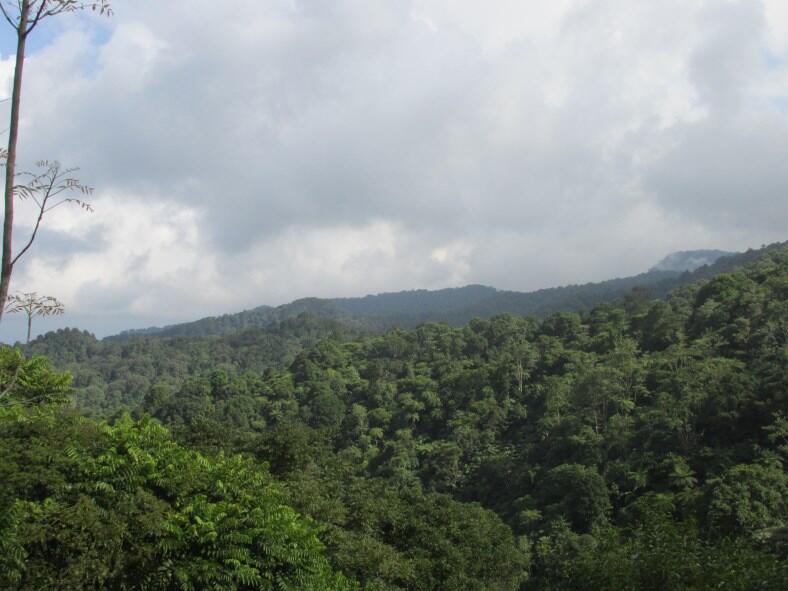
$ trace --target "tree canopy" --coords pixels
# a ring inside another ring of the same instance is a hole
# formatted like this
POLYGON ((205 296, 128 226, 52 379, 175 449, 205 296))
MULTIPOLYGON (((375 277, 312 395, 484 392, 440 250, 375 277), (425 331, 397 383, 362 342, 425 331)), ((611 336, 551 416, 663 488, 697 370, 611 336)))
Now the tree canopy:
POLYGON ((45 360, 5 348, 0 358, 3 397, 0 476, 8 484, 1 502, 5 569, 16 585, 128 586, 140 580, 151 588, 265 589, 265 585, 393 591, 575 589, 781 589, 788 575, 786 556, 788 483, 784 467, 788 446, 788 250, 776 250, 740 268, 676 290, 665 300, 631 297, 599 305, 586 313, 564 312, 539 320, 505 314, 456 328, 441 323, 363 336, 339 323, 306 315, 227 336, 157 339, 139 337, 104 344, 79 331, 63 331, 35 340, 27 350, 51 354, 54 363, 75 373, 72 408, 65 404, 69 378, 49 369, 45 360))

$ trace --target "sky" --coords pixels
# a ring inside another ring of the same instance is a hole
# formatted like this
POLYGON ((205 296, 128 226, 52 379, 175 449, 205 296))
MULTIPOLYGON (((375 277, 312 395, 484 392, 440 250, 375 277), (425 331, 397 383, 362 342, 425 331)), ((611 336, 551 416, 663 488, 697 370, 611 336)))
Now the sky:
MULTIPOLYGON (((34 333, 72 325, 102 336, 130 328, 173 323, 311 296, 331 297, 479 283, 522 291, 640 273, 672 251, 702 248, 741 250, 788 238, 788 1, 782 0, 360 0, 167 0, 115 0, 112 19, 84 13, 54 18, 31 35, 24 78, 19 168, 30 171, 38 159, 58 160, 94 188, 91 214, 66 205, 48 214, 36 244, 16 268, 11 291, 53 295, 66 305, 65 316, 34 322, 34 333)), ((15 45, 8 25, 0 30, 0 99, 10 95, 15 45)), ((0 340, 23 339, 23 319, 6 315, 0 327, 0 340)), ((34 211, 22 203, 15 232, 17 248, 31 228, 34 211)), ((0 116, 7 119, 8 101, 0 104, 0 116)))

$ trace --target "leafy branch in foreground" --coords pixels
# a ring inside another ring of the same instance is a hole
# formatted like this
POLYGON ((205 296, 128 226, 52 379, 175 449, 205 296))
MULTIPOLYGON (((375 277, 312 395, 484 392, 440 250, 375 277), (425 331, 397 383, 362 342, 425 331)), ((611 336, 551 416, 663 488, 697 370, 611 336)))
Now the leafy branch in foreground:
POLYGON ((19 348, 0 347, 0 415, 3 408, 36 407, 50 405, 56 407, 67 402, 71 391, 71 376, 67 373, 60 373, 53 371, 47 358, 40 356, 26 358, 19 348))
POLYGON ((113 426, 79 417, 39 397, 57 386, 68 387, 69 375, 51 371, 45 358, 24 359, 18 349, 0 348, 0 387, 13 382, 13 404, 0 408, 0 588, 20 591, 114 589, 157 591, 200 589, 219 591, 349 591, 357 588, 329 565, 313 525, 285 503, 284 492, 262 465, 237 455, 208 457, 176 445, 166 429, 150 418, 137 422, 123 416, 113 426))

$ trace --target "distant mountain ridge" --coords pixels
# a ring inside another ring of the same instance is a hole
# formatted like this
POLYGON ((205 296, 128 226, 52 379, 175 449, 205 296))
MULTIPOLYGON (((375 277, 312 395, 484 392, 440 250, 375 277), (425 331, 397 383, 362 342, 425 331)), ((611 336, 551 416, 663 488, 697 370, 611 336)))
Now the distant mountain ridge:
POLYGON ((543 289, 531 292, 505 291, 482 285, 474 285, 436 290, 413 290, 347 298, 304 298, 277 307, 261 306, 233 314, 227 314, 169 326, 127 331, 107 339, 113 340, 141 336, 177 337, 226 335, 252 328, 264 328, 304 314, 337 321, 354 330, 380 332, 394 327, 411 328, 425 322, 443 322, 459 327, 474 318, 485 318, 504 313, 542 318, 557 312, 588 310, 601 303, 627 297, 636 287, 646 297, 661 298, 680 286, 728 272, 759 257, 769 251, 784 247, 788 242, 782 242, 740 253, 730 253, 718 250, 683 251, 669 255, 646 273, 599 282, 543 289))
POLYGON ((704 265, 710 265, 714 263, 722 257, 735 255, 737 253, 719 250, 694 250, 690 251, 682 251, 671 253, 650 269, 650 271, 676 271, 680 272, 689 271, 693 271, 704 265))

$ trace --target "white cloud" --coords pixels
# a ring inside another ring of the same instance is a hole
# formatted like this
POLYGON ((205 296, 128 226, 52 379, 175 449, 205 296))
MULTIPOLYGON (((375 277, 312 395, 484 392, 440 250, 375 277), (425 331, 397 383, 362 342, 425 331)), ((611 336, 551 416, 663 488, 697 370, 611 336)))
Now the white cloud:
MULTIPOLYGON (((92 328, 101 332, 108 313, 135 323, 156 317, 171 321, 311 295, 358 295, 376 291, 485 282, 512 289, 530 289, 642 271, 671 250, 698 247, 740 248, 781 238, 786 178, 780 156, 788 146, 788 20, 782 0, 559 1, 555 2, 403 0, 385 2, 298 0, 236 2, 229 20, 224 3, 140 0, 118 5, 107 36, 96 36, 93 19, 63 20, 63 30, 30 56, 26 78, 22 151, 26 159, 47 157, 82 166, 81 177, 97 187, 97 212, 89 218, 59 212, 46 224, 51 233, 17 277, 17 283, 62 296, 79 318, 104 315, 92 328)), ((0 88, 9 88, 10 59, 0 63, 0 88)))

